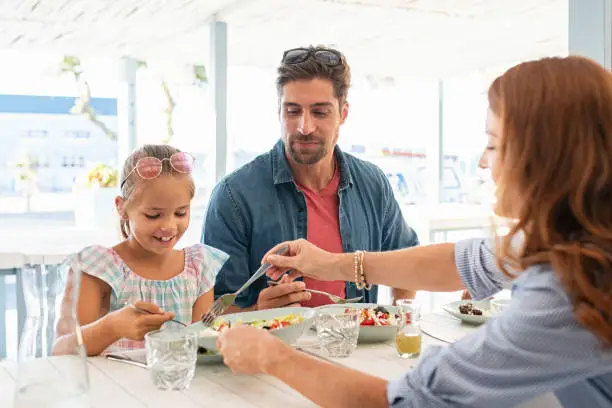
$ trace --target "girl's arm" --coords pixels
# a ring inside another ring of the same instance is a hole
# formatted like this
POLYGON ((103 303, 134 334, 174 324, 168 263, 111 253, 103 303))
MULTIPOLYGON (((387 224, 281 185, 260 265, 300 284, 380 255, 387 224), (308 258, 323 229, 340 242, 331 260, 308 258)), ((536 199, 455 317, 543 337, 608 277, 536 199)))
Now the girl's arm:
MULTIPOLYGON (((85 347, 88 356, 94 356, 99 354, 109 346, 120 339, 110 322, 112 318, 104 313, 110 309, 110 286, 103 281, 88 274, 82 272, 77 313, 85 347)), ((62 315, 59 321, 57 331, 58 338, 53 349, 54 354, 72 353, 77 343, 71 325, 70 307, 62 307, 62 315)), ((73 287, 70 281, 64 294, 63 305, 70 304, 70 300, 73 296, 73 287)))
MULTIPOLYGON (((110 306, 110 286, 101 280, 83 272, 81 280, 81 286, 77 311, 83 342, 88 356, 97 356, 113 343, 122 338, 127 338, 137 341, 143 340, 146 333, 160 328, 162 324, 173 318, 173 314, 165 312, 156 305, 146 302, 135 302, 134 307, 127 305, 121 309, 108 313, 110 306), (140 312, 136 308, 146 310, 152 314, 140 312)), ((54 345, 53 354, 62 354, 73 353, 77 344, 77 339, 71 326, 70 307, 64 307, 58 325, 58 338, 54 345)), ((69 305, 73 288, 70 282, 66 290, 63 303, 69 305)))
POLYGON ((211 289, 203 294, 198 298, 194 304, 192 312, 192 323, 198 322, 202 317, 211 307, 214 302, 214 289, 211 289))

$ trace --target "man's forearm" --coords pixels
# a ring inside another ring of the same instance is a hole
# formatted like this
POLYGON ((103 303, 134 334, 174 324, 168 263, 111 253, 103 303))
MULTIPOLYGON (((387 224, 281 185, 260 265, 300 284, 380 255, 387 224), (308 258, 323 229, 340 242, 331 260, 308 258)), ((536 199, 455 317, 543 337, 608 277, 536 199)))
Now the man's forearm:
MULTIPOLYGON (((464 286, 456 267, 454 256, 454 244, 446 243, 414 247, 387 252, 378 252, 366 253, 363 261, 364 273, 368 283, 381 284, 399 289, 437 291, 442 292, 462 290, 464 286)), ((354 279, 353 253, 336 254, 331 262, 341 275, 344 280, 350 281, 354 279)))
POLYGON ((358 371, 325 362, 286 346, 282 351, 285 355, 274 364, 266 368, 266 373, 275 376, 320 406, 333 408, 373 407, 388 407, 386 392, 387 381, 358 371))

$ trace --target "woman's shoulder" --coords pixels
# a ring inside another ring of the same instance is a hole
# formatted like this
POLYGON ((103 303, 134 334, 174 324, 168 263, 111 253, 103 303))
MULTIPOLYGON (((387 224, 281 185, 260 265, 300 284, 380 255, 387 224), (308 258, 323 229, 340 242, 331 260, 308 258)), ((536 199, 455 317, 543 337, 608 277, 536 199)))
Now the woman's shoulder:
POLYGON ((536 287, 539 286, 561 285, 560 281, 552 265, 547 263, 543 263, 541 264, 535 264, 528 267, 521 273, 518 276, 515 280, 516 283, 522 283, 522 284, 536 287))
POLYGON ((551 264, 544 263, 532 265, 525 269, 513 282, 513 292, 517 292, 530 293, 538 298, 542 302, 567 305, 571 305, 571 300, 566 288, 563 284, 558 274, 551 264))

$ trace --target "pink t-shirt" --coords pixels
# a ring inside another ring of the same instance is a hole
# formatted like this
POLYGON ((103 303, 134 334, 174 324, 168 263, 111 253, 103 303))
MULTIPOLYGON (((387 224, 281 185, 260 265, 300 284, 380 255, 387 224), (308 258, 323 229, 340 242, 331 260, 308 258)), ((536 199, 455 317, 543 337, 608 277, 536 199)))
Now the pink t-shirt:
MULTIPOLYGON (((323 191, 315 192, 299 184, 297 184, 304 194, 307 206, 307 240, 317 246, 329 252, 339 253, 343 252, 339 223, 339 213, 338 190, 340 178, 340 173, 336 165, 336 171, 329 185, 323 191)), ((321 281, 309 278, 303 278, 307 288, 323 291, 345 298, 345 281, 321 281)), ((306 307, 315 307, 332 303, 326 296, 313 294, 311 300, 301 304, 306 307)))

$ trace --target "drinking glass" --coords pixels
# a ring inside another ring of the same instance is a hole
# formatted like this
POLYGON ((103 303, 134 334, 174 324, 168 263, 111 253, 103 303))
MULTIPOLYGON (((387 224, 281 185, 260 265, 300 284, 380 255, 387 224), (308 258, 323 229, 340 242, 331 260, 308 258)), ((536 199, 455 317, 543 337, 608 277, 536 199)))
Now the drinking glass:
POLYGON ((179 328, 177 329, 164 329, 150 332, 145 335, 145 341, 147 364, 151 371, 152 381, 157 388, 163 390, 183 390, 189 387, 194 376, 197 357, 198 339, 198 332, 179 328))
POLYGON ((511 299, 492 299, 490 302, 490 309, 493 315, 496 315, 501 313, 505 310, 509 308, 511 301, 511 299))
POLYGON ((406 311, 411 312, 411 316, 410 321, 419 321, 421 318, 421 312, 423 304, 422 300, 412 299, 398 299, 395 304, 399 307, 404 307, 406 311))
POLYGON ((348 357, 353 353, 357 346, 360 324, 360 309, 342 309, 340 308, 336 310, 332 309, 319 312, 316 319, 316 325, 317 335, 321 348, 331 357, 348 357))

